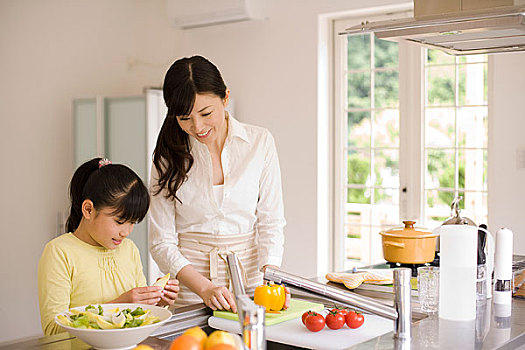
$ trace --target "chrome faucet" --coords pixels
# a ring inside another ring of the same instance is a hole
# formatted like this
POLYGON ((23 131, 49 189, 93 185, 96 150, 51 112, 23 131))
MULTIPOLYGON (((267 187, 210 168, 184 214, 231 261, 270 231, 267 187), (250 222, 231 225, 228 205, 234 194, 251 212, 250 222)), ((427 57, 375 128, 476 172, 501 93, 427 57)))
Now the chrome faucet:
POLYGON ((241 330, 245 350, 266 350, 265 327, 265 308, 254 303, 245 291, 243 280, 241 276, 238 259, 235 253, 228 253, 226 257, 228 265, 228 269, 234 293, 241 330))
POLYGON ((410 281, 411 275, 411 270, 407 268, 398 268, 394 269, 394 306, 392 307, 382 304, 371 298, 359 295, 323 284, 311 281, 285 272, 274 268, 267 267, 264 274, 264 279, 289 286, 344 305, 358 308, 365 311, 390 319, 394 321, 395 338, 402 341, 411 339, 411 305, 410 301, 411 289, 410 281))

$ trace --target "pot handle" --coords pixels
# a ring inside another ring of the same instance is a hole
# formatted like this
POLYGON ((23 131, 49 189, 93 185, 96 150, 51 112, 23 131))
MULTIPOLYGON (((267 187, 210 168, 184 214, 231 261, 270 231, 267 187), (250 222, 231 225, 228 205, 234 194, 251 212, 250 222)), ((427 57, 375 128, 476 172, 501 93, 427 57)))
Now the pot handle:
POLYGON ((405 248, 405 244, 404 243, 388 241, 386 241, 383 243, 387 246, 392 246, 401 248, 405 248))

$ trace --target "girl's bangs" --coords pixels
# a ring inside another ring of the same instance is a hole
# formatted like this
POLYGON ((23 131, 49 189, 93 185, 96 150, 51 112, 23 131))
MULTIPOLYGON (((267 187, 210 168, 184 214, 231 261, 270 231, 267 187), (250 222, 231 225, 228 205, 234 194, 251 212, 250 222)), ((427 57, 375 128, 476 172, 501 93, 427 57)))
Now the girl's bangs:
POLYGON ((148 210, 150 202, 149 195, 146 189, 138 183, 134 183, 131 187, 128 192, 116 200, 116 205, 111 215, 118 217, 120 221, 135 223, 141 222, 145 216, 148 210))

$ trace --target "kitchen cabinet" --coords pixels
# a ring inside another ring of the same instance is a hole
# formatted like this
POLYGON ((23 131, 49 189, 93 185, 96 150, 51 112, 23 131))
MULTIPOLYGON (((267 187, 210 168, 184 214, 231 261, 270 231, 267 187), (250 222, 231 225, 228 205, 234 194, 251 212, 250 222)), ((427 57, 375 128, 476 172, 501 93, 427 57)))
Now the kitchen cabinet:
MULTIPOLYGON (((149 178, 152 155, 158 133, 167 112, 160 89, 146 89, 143 95, 118 97, 100 97, 76 99, 73 102, 73 117, 74 163, 75 169, 84 162, 94 157, 105 157, 116 163, 122 163, 127 165, 135 171, 147 185, 149 178)), ((148 247, 147 218, 136 226, 129 238, 133 240, 139 249, 145 274, 149 283, 161 274, 149 254, 148 247)))

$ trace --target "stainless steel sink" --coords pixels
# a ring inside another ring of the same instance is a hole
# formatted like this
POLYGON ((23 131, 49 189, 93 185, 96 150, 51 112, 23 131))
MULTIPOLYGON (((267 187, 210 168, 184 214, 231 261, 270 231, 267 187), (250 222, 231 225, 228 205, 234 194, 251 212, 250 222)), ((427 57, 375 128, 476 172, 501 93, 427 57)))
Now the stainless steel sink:
MULTIPOLYGON (((215 330, 208 326, 208 319, 212 314, 212 310, 208 308, 203 304, 197 304, 189 306, 175 309, 174 314, 170 321, 156 331, 152 336, 170 341, 182 334, 187 329, 195 326, 199 326, 208 334, 215 330)), ((328 308, 336 306, 340 306, 324 299, 302 291, 291 288, 293 298, 324 304, 328 308)), ((373 298, 386 305, 393 306, 393 294, 366 290, 357 290, 354 292, 373 298)), ((419 305, 416 298, 412 298, 412 323, 414 324, 427 317, 426 314, 419 312, 419 305)), ((272 341, 267 341, 267 350, 281 350, 302 349, 304 348, 279 343, 272 341)), ((346 289, 341 285, 333 283, 328 283, 336 288, 346 289)))

